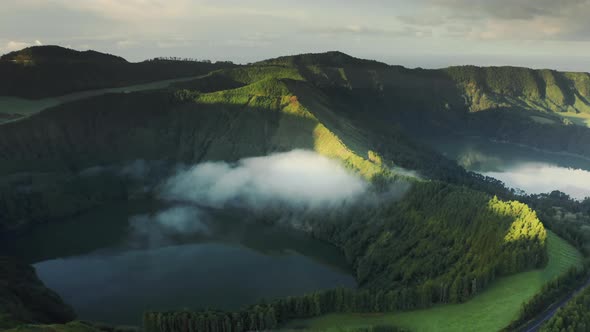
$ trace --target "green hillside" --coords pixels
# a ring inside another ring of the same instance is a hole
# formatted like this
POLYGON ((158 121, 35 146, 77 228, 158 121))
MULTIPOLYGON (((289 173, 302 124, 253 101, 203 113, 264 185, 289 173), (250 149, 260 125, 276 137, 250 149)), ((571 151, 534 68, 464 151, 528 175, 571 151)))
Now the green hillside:
MULTIPOLYGON (((0 203, 0 209, 7 218, 2 219, 2 226, 9 228, 25 224, 24 220, 42 220, 44 216, 58 217, 89 205, 55 204, 74 199, 61 189, 69 182, 68 172, 100 164, 108 164, 139 159, 195 163, 208 160, 231 160, 300 148, 318 151, 322 154, 339 159, 344 163, 369 178, 383 170, 380 162, 370 160, 371 141, 353 126, 347 127, 349 136, 341 138, 320 121, 288 91, 287 83, 280 84, 276 81, 263 81, 240 89, 206 94, 159 92, 124 94, 114 94, 72 103, 46 111, 22 121, 7 124, 2 127, 0 149, 1 171, 4 175, 26 172, 51 172, 50 176, 22 177, 9 176, 5 177, 0 203), (33 193, 19 193, 11 189, 18 183, 33 186, 33 193)), ((118 196, 106 194, 95 196, 98 200, 118 196)), ((71 188, 94 188, 74 184, 71 188)), ((81 202, 96 203, 95 199, 81 202)), ((117 185, 109 187, 116 192, 117 185)))
POLYGON ((452 133, 483 136, 532 146, 543 149, 590 155, 588 145, 579 143, 590 137, 587 125, 590 121, 590 78, 588 74, 510 67, 486 67, 464 66, 437 70, 409 69, 368 60, 358 59, 339 52, 287 56, 229 69, 229 63, 213 64, 185 61, 148 61, 140 63, 128 63, 120 58, 95 52, 79 52, 58 48, 45 47, 27 49, 4 56, 0 64, 0 71, 7 71, 7 77, 12 77, 11 84, 5 87, 0 86, 0 94, 36 97, 59 94, 55 89, 62 92, 110 86, 118 86, 150 80, 210 73, 203 78, 177 84, 176 88, 205 93, 235 89, 268 79, 303 81, 325 100, 337 116, 374 135, 386 135, 400 125, 407 136, 415 136, 452 133), (62 62, 47 62, 47 58, 51 59, 60 58, 62 62), (28 60, 39 65, 24 65, 28 60))
POLYGON ((590 79, 590 75, 585 73, 559 72, 551 70, 536 70, 514 67, 489 67, 485 68, 469 66, 448 68, 444 71, 461 87, 469 98, 471 111, 480 111, 489 109, 506 107, 548 112, 559 112, 586 113, 590 112, 590 106, 588 90, 590 79))
POLYGON ((127 63, 127 61, 121 57, 109 54, 106 54, 91 50, 84 51, 82 52, 57 46, 33 46, 18 51, 14 51, 0 56, 0 61, 5 62, 12 62, 23 65, 30 65, 68 63, 127 63))
POLYGON ((590 75, 586 73, 561 72, 513 67, 486 67, 464 66, 437 70, 409 69, 368 60, 358 59, 339 52, 329 52, 320 54, 307 54, 271 59, 240 68, 217 71, 210 74, 207 78, 184 83, 178 87, 210 93, 211 86, 220 89, 229 89, 271 78, 305 81, 318 90, 332 103, 339 117, 346 118, 357 126, 379 134, 390 132, 392 128, 401 125, 408 136, 461 134, 465 135, 478 135, 554 151, 563 151, 590 156, 588 145, 579 143, 590 139, 588 124, 590 120, 590 75))
POLYGON ((548 245, 549 263, 545 268, 522 273, 497 279, 490 287, 474 298, 464 303, 459 304, 439 305, 428 309, 386 314, 336 314, 323 316, 313 319, 291 322, 285 328, 286 330, 297 327, 313 331, 338 331, 343 328, 357 328, 375 325, 391 325, 401 327, 413 331, 456 331, 460 330, 481 331, 499 331, 515 319, 523 303, 540 291, 544 284, 566 272, 572 266, 581 266, 582 258, 579 252, 573 247, 552 233, 548 233, 548 245))
MULTIPOLYGON (((216 331, 218 326, 231 331, 274 329, 294 319, 313 317, 331 313, 352 313, 391 312, 430 307, 434 304, 461 303, 485 293, 487 287, 493 287, 496 278, 529 269, 543 267, 547 262, 546 231, 534 212, 522 203, 502 201, 484 194, 442 183, 424 182, 415 184, 399 202, 387 200, 378 205, 360 204, 351 207, 301 216, 299 220, 315 237, 333 243, 343 251, 354 270, 359 287, 358 291, 339 289, 312 293, 304 296, 273 300, 269 303, 255 305, 233 314, 218 311, 147 313, 143 320, 147 331, 176 331, 176 326, 191 326, 198 331, 216 331)), ((511 307, 509 313, 512 317, 517 313, 519 302, 516 307, 511 307)), ((497 324, 508 323, 498 319, 497 324)))
POLYGON ((318 218, 309 223, 316 237, 332 242, 343 249, 356 271, 356 278, 360 287, 386 292, 394 289, 402 303, 397 304, 397 308, 406 309, 432 303, 463 302, 486 287, 496 276, 514 273, 524 269, 542 266, 546 263, 545 242, 546 232, 535 213, 524 204, 516 202, 504 202, 482 193, 441 183, 416 183, 398 204, 385 203, 382 207, 374 209, 347 210, 335 216, 318 218))
POLYGON ((227 63, 216 63, 179 60, 156 59, 137 63, 131 63, 120 57, 93 51, 87 51, 81 52, 57 46, 34 46, 0 56, 0 75, 4 78, 0 82, 0 96, 13 96, 36 99, 53 96, 59 96, 78 91, 118 87, 180 77, 188 77, 202 75, 214 70, 234 66, 227 63))
MULTIPOLYGON (((209 82, 220 77, 241 83, 237 87, 207 92, 184 89, 112 94, 71 102, 52 108, 23 120, 4 124, 0 133, 0 173, 7 176, 0 184, 0 208, 8 217, 2 221, 2 227, 15 228, 40 220, 45 216, 56 218, 99 203, 103 200, 120 196, 118 189, 112 194, 85 194, 78 205, 56 203, 73 199, 72 195, 60 189, 69 186, 71 172, 94 166, 131 161, 138 159, 159 160, 192 164, 209 160, 233 160, 299 148, 313 150, 330 157, 339 159, 346 166, 368 178, 394 166, 417 170, 425 176, 443 180, 471 181, 466 172, 424 145, 417 144, 394 127, 384 132, 375 132, 361 123, 357 124, 341 114, 344 110, 324 93, 289 70, 279 67, 246 69, 240 68, 215 72, 200 79, 209 82), (12 190, 14 185, 22 185, 32 189, 26 194, 12 190), (41 173, 32 177, 23 176, 23 172, 41 173)), ((200 84, 198 80, 182 85, 200 84)), ((78 188, 92 188, 73 184, 78 188)))
POLYGON ((58 295, 44 286, 37 276, 33 268, 28 265, 6 257, 0 257, 0 331, 18 324, 27 323, 64 323, 76 318, 72 308, 65 304, 58 295))

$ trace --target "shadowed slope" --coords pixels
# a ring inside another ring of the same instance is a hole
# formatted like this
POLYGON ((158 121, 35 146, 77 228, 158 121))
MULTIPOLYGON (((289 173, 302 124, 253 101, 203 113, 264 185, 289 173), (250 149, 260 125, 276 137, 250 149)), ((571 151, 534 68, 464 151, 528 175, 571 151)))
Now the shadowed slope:
POLYGON ((15 96, 29 98, 38 98, 64 95, 68 93, 86 90, 116 87, 181 77, 188 77, 202 75, 214 70, 234 66, 227 63, 217 63, 213 64, 206 62, 171 60, 154 60, 137 63, 129 63, 123 58, 94 51, 87 51, 81 52, 57 46, 35 46, 3 55, 0 59, 0 75, 4 78, 0 82, 0 96, 15 96))

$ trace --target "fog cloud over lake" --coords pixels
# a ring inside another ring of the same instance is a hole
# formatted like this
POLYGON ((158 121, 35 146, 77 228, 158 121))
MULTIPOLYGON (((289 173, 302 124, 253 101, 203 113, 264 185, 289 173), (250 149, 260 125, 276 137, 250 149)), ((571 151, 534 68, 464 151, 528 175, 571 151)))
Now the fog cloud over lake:
POLYGON ((206 213, 195 207, 187 206, 175 206, 159 212, 154 215, 141 215, 133 216, 129 222, 133 239, 134 240, 151 245, 157 245, 164 244, 171 238, 177 235, 204 234, 209 234, 209 229, 206 223, 208 216, 206 213))
POLYGON ((358 176, 348 171, 338 162, 310 151, 295 150, 290 152, 273 154, 268 156, 242 159, 236 163, 216 162, 207 162, 182 170, 165 182, 161 195, 165 200, 192 202, 211 207, 220 208, 229 205, 262 208, 275 204, 285 204, 293 207, 312 208, 335 206, 346 203, 362 195, 367 189, 367 183, 358 176))
POLYGON ((545 193, 557 190, 564 192, 577 199, 583 199, 590 196, 590 172, 585 170, 561 167, 543 163, 525 163, 512 167, 508 168, 502 171, 488 172, 482 174, 490 176, 505 182, 507 186, 524 190, 528 193, 545 193))

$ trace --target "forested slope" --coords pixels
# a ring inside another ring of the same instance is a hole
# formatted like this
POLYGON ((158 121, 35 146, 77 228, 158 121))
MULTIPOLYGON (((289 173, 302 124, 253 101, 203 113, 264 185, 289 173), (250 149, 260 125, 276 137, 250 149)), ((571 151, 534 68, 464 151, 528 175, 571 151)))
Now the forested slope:
POLYGON ((562 72, 551 70, 537 70, 515 67, 486 67, 462 66, 460 67, 451 67, 444 70, 452 80, 458 83, 468 98, 469 107, 471 111, 480 111, 489 109, 506 107, 511 108, 518 108, 551 112, 590 112, 590 75, 586 73, 562 72))
MULTIPOLYGON (((461 134, 466 135, 477 135, 499 140, 504 140, 548 150, 563 151, 590 156, 588 145, 581 143, 590 140, 590 131, 586 125, 573 125, 590 118, 590 76, 586 73, 577 73, 510 67, 485 67, 463 66, 437 70, 409 69, 368 60, 357 59, 339 52, 329 52, 321 54, 306 54, 267 60, 248 67, 260 72, 272 67, 279 68, 291 77, 301 77, 323 92, 337 106, 338 114, 352 120, 356 125, 368 128, 375 133, 387 132, 390 128, 401 125, 406 133, 412 136, 461 134)), ((215 74, 221 77, 229 77, 242 83, 249 78, 232 69, 215 74)))
POLYGON ((62 323, 67 322, 75 318, 73 310, 60 299, 58 295, 44 286, 37 276, 33 268, 26 264, 4 257, 0 257, 0 330, 19 324, 26 323, 62 323))
POLYGON ((374 132, 340 115, 338 107, 321 91, 288 70, 272 68, 245 70, 241 68, 226 72, 216 72, 202 79, 210 81, 222 75, 240 83, 229 88, 211 92, 201 92, 197 90, 169 90, 107 95, 69 103, 48 110, 24 120, 2 125, 0 132, 0 173, 5 175, 0 183, 0 210, 7 216, 2 223, 3 228, 20 227, 47 217, 55 218, 88 208, 105 200, 119 198, 126 194, 115 179, 104 179, 109 186, 90 186, 92 180, 76 178, 75 173, 88 167, 118 163, 140 159, 192 164, 209 160, 233 161, 244 157, 265 155, 273 152, 297 149, 309 149, 340 160, 348 167, 368 178, 396 166, 417 170, 424 176, 444 180, 475 182, 465 171, 427 147, 413 142, 394 128, 382 133, 374 132), (111 188, 111 192, 98 190, 111 188))
POLYGON ((227 63, 217 63, 177 60, 155 60, 131 63, 120 57, 93 51, 87 51, 81 52, 56 46, 35 46, 3 55, 0 59, 0 74, 3 78, 0 82, 0 96, 15 96, 29 98, 38 98, 63 95, 68 93, 85 90, 125 86, 134 84, 180 77, 187 77, 205 74, 213 70, 234 66, 227 63))
POLYGON ((463 188, 441 183, 425 182, 415 184, 400 201, 387 200, 378 205, 362 202, 349 208, 312 213, 297 217, 316 237, 335 244, 343 250, 355 271, 359 290, 339 289, 317 292, 303 296, 280 299, 246 308, 241 311, 232 313, 210 310, 194 312, 150 312, 145 315, 144 322, 147 331, 180 331, 192 328, 201 331, 240 331, 274 329, 292 319, 314 317, 327 313, 344 312, 387 312, 429 307, 436 303, 458 303, 466 301, 483 290, 497 277, 543 266, 547 262, 546 231, 534 212, 522 203, 501 201, 496 198, 463 188))

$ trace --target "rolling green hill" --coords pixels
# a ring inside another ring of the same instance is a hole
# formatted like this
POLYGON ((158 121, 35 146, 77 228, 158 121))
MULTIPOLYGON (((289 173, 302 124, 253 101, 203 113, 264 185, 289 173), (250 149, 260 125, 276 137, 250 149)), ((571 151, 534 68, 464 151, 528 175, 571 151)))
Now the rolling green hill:
POLYGON ((590 76, 586 73, 561 72, 512 67, 476 67, 472 66, 452 67, 438 70, 410 69, 398 66, 391 66, 374 61, 354 58, 339 52, 329 52, 321 54, 308 54, 284 57, 264 61, 245 67, 218 71, 210 74, 207 78, 184 83, 179 87, 206 92, 203 87, 215 86, 220 89, 228 89, 270 78, 287 78, 306 82, 325 95, 333 104, 338 115, 373 133, 386 133, 396 126, 401 125, 407 135, 413 136, 458 134, 483 136, 488 138, 533 146, 537 148, 556 151, 563 151, 590 156, 588 145, 580 143, 590 140, 590 130, 586 127, 590 120, 590 76))
POLYGON ((32 66, 41 64, 78 63, 86 64, 97 63, 109 64, 124 63, 128 62, 121 57, 109 54, 102 53, 91 50, 81 52, 72 49, 64 48, 57 46, 35 46, 16 51, 11 52, 4 55, 0 56, 0 61, 32 66))
POLYGON ((3 226, 9 228, 25 225, 44 216, 57 217, 100 202, 100 199, 86 199, 84 203, 73 205, 49 203, 66 201, 73 198, 55 187, 63 187, 68 174, 89 167, 140 159, 192 163, 210 160, 232 160, 298 148, 314 150, 324 155, 341 160, 344 164, 368 178, 394 166, 417 170, 425 176, 442 180, 471 181, 467 173, 426 146, 414 142, 394 126, 383 132, 373 131, 362 123, 357 124, 341 114, 351 109, 345 109, 298 74, 296 70, 273 65, 269 67, 239 68, 214 72, 198 80, 182 83, 183 87, 208 86, 207 91, 184 89, 112 94, 71 102, 52 108, 23 120, 2 125, 0 133, 0 174, 6 175, 0 201, 0 210, 10 217, 3 220, 3 226), (25 195, 10 189, 18 182, 33 189, 25 195), (27 172, 46 173, 51 171, 51 176, 34 176, 39 182, 21 176, 27 172), (212 91, 211 81, 219 82, 220 90, 212 91), (20 173, 16 182, 11 180, 15 173, 20 173), (46 206, 59 207, 48 210, 46 206), (224 85, 231 82, 228 90, 224 85))
MULTIPOLYGON (((5 177, 0 203, 0 210, 8 217, 1 220, 4 228, 26 224, 23 220, 39 220, 48 215, 34 211, 50 211, 49 216, 56 217, 89 205, 55 204, 74 199, 61 189, 68 180, 68 173, 88 167, 139 159, 194 163, 209 160, 231 160, 300 148, 314 150, 328 156, 336 158, 368 177, 380 172, 383 166, 375 158, 370 139, 362 132, 344 123, 324 124, 300 102, 298 98, 287 91, 287 83, 263 82, 235 90, 187 97, 181 93, 159 92, 109 95, 68 104, 2 127, 0 148, 1 170, 5 177), (31 193, 20 193, 12 189, 18 184, 34 187, 31 193), (7 175, 24 172, 46 173, 51 172, 50 176, 37 176, 7 175), (347 136, 341 138, 335 134, 336 130, 347 131, 347 136), (26 208, 32 204, 38 208, 26 208)), ((385 159, 391 165, 391 159, 385 159)))
POLYGON ((548 112, 562 112, 585 113, 590 112, 589 92, 590 82, 590 75, 586 73, 560 72, 549 70, 536 70, 514 67, 489 67, 485 68, 469 66, 448 68, 444 71, 461 87, 468 98, 470 111, 477 111, 506 107, 548 112))
MULTIPOLYGON (((148 61, 140 63, 127 63, 124 59, 95 52, 78 52, 59 48, 43 47, 27 49, 4 56, 0 62, 0 71, 6 68, 8 77, 13 77, 9 86, 0 89, 0 94, 38 96, 56 94, 52 89, 61 89, 61 92, 109 86, 117 86, 149 80, 210 73, 202 78, 176 84, 176 88, 205 93, 238 89, 237 93, 256 94, 238 88, 268 79, 306 82, 305 86, 324 101, 339 119, 345 119, 354 126, 376 136, 402 131, 408 136, 461 134, 481 136, 556 151, 563 151, 590 156, 589 145, 580 143, 590 139, 590 131, 586 125, 590 118, 590 79, 588 74, 510 67, 485 67, 464 66, 436 70, 410 69, 352 57, 339 52, 290 56, 272 59, 246 66, 228 68, 228 64, 212 64, 182 61, 148 61), (16 91, 3 93, 8 88, 16 91), (76 71, 74 76, 67 74, 76 71), (45 59, 63 59, 58 61, 45 59)), ((290 94, 302 98, 309 94, 293 90, 292 84, 290 94)))
POLYGON ((34 46, 0 56, 0 74, 3 78, 0 82, 0 96, 15 96, 35 99, 52 96, 59 96, 74 92, 86 90, 117 87, 180 77, 189 77, 205 74, 213 70, 234 66, 227 63, 215 63, 179 60, 171 60, 157 59, 135 63, 131 63, 120 57, 93 51, 87 51, 81 52, 57 46, 34 46))

